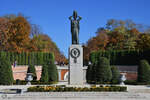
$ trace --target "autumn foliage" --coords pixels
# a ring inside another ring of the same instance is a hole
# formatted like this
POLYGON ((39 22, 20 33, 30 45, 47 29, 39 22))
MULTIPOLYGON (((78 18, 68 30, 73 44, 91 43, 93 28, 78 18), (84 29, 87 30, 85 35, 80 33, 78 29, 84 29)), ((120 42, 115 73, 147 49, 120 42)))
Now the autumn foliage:
POLYGON ((66 62, 66 60, 65 56, 61 53, 59 49, 56 45, 51 39, 48 35, 43 34, 35 24, 34 25, 29 22, 27 18, 22 15, 17 15, 19 16, 13 15, 8 15, 6 16, 0 17, 0 51, 5 51, 21 53, 24 52, 39 52, 50 53, 50 52, 55 54, 56 61, 61 62, 66 62))
POLYGON ((96 51, 100 50, 104 51, 109 50, 129 50, 127 51, 134 50, 145 50, 150 49, 150 36, 149 31, 146 31, 145 27, 141 25, 139 27, 139 24, 135 24, 133 21, 129 20, 117 20, 111 19, 110 21, 109 19, 105 27, 98 28, 97 33, 96 31, 96 36, 93 37, 89 39, 85 45, 83 46, 84 48, 84 60, 85 62, 89 61, 89 57, 90 53, 96 51), (142 30, 141 31, 141 26, 144 29, 142 30))

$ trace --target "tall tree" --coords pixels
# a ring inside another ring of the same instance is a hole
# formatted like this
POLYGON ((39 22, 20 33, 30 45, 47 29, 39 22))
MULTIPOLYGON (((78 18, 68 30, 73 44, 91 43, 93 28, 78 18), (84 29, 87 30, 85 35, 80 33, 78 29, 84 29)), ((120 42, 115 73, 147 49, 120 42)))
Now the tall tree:
POLYGON ((31 27, 30 26, 29 22, 22 16, 19 16, 14 19, 10 20, 10 21, 12 24, 10 28, 9 33, 10 37, 8 41, 9 45, 9 49, 7 50, 18 52, 27 51, 27 48, 29 44, 30 39, 29 36, 31 27))
POLYGON ((137 40, 139 40, 139 35, 140 37, 141 32, 138 31, 141 30, 137 27, 140 25, 134 23, 132 20, 119 20, 111 19, 107 21, 106 26, 107 27, 101 27, 97 29, 96 36, 93 37, 89 39, 87 43, 84 46, 84 61, 88 61, 89 55, 92 51, 103 50, 133 50, 137 49, 138 45, 137 40))
POLYGON ((60 51, 58 47, 56 45, 51 39, 48 35, 44 34, 40 34, 38 35, 33 37, 32 42, 33 40, 32 44, 37 48, 37 51, 45 52, 49 52, 54 53, 55 57, 57 62, 65 62, 66 58, 65 57, 60 51))
POLYGON ((100 29, 95 33, 97 33, 96 37, 94 37, 88 40, 87 44, 83 46, 84 50, 83 48, 84 52, 84 59, 87 60, 88 60, 90 52, 96 51, 100 49, 103 50, 105 50, 108 42, 109 42, 109 38, 107 34, 107 30, 104 30, 100 29))
POLYGON ((40 34, 42 34, 41 27, 40 26, 35 24, 31 24, 31 30, 30 37, 32 37, 36 36, 40 34))
POLYGON ((140 34, 138 39, 137 42, 136 48, 140 50, 145 50, 150 49, 150 34, 140 34))
POLYGON ((8 19, 4 18, 0 18, 0 50, 3 51, 7 50, 8 48, 8 40, 10 36, 9 35, 9 29, 11 24, 8 19))

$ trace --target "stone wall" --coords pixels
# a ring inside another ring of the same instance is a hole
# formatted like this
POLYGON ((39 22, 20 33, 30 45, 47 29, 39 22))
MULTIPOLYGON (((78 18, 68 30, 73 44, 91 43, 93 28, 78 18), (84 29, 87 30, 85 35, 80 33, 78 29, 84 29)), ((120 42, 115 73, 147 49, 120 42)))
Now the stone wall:
MULTIPOLYGON (((17 67, 12 67, 13 74, 14 80, 18 79, 22 80, 26 80, 25 79, 27 73, 27 70, 28 66, 15 66, 17 67)), ((37 78, 37 80, 39 80, 41 76, 41 72, 42 66, 35 66, 36 70, 37 78)))
POLYGON ((137 72, 122 72, 120 73, 124 73, 126 77, 127 80, 137 80, 137 72))
MULTIPOLYGON (((16 81, 16 79, 25 80, 26 75, 28 66, 15 66, 17 67, 12 67, 13 72, 13 76, 16 81)), ((66 81, 68 80, 64 80, 64 78, 65 74, 68 72, 68 66, 57 66, 58 71, 59 75, 59 81, 66 81)), ((130 70, 127 71, 119 69, 121 70, 120 73, 125 73, 125 75, 128 81, 129 80, 136 80, 137 78, 137 72, 135 71, 128 71, 130 70)), ((37 78, 38 81, 40 79, 41 75, 42 66, 35 66, 36 70, 37 78)), ((87 67, 83 67, 84 78, 84 82, 86 82, 86 78, 85 80, 86 76, 86 71, 87 67)))

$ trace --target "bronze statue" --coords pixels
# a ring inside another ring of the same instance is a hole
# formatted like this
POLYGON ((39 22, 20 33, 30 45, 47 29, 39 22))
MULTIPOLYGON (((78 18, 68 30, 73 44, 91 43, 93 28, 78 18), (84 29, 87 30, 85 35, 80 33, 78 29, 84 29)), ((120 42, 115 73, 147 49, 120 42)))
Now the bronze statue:
POLYGON ((74 11, 73 14, 74 15, 69 17, 69 18, 71 22, 71 26, 72 40, 72 44, 79 44, 79 31, 80 27, 79 26, 79 22, 82 18, 79 16, 78 16, 76 11, 74 11))

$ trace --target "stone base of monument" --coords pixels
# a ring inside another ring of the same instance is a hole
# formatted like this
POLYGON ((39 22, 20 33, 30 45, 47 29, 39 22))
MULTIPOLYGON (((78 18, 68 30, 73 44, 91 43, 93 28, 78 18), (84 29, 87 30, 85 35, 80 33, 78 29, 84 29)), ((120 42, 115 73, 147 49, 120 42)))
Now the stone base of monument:
POLYGON ((69 49, 69 82, 67 82, 71 85, 83 85, 83 81, 84 83, 83 78, 83 49, 81 45, 71 45, 69 49))
POLYGON ((0 91, 0 93, 5 94, 11 94, 22 93, 22 89, 4 89, 0 91))

